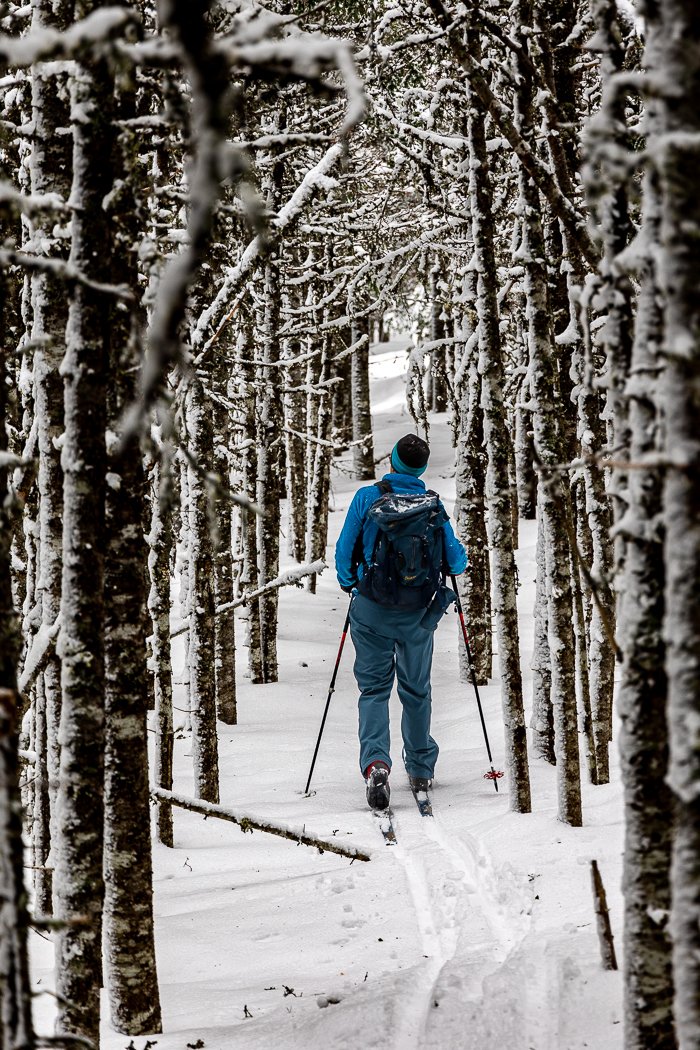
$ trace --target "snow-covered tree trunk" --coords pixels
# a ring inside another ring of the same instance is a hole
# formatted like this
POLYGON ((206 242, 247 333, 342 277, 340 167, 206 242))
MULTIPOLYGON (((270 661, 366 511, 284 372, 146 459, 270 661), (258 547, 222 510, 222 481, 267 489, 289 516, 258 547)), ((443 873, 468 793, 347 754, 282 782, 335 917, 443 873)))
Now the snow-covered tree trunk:
POLYGON ((700 1045, 700 720, 698 713, 700 681, 700 446, 697 439, 700 414, 700 294, 697 277, 700 270, 700 186, 699 173, 700 113, 696 89, 700 79, 700 24, 695 3, 690 0, 670 0, 648 13, 651 31, 660 30, 650 70, 660 88, 658 129, 648 138, 649 155, 658 167, 661 193, 660 280, 666 296, 666 327, 663 349, 666 362, 659 389, 665 424, 666 473, 663 497, 666 578, 664 627, 668 681, 668 715, 670 731, 669 781, 676 799, 676 833, 673 850, 671 924, 675 989, 674 1012, 679 1048, 687 1050, 700 1045))
POLYGON ((554 715, 551 697, 551 666, 548 635, 548 613, 547 578, 544 528, 538 526, 536 546, 536 581, 535 585, 533 654, 531 668, 533 673, 531 722, 533 755, 554 765, 556 762, 554 740, 554 715))
MULTIPOLYGON (((482 383, 481 398, 488 463, 486 482, 489 545, 493 561, 493 605, 497 632, 506 745, 506 760, 510 777, 510 806, 517 812, 530 812, 530 790, 522 690, 516 596, 516 574, 513 548, 508 470, 508 452, 505 414, 503 401, 504 375, 497 295, 498 280, 494 252, 494 230, 491 210, 492 194, 482 108, 475 94, 467 88, 469 99, 470 186, 472 205, 472 228, 478 276, 478 308, 480 343, 479 368, 482 383)), ((481 50, 478 32, 469 31, 467 43, 468 51, 478 60, 481 50)))
MULTIPOLYGON (((441 270, 440 260, 435 259, 430 269, 429 278, 430 312, 430 340, 434 342, 445 339, 447 334, 447 328, 443 315, 445 305, 443 301, 443 289, 439 277, 441 270)), ((446 363, 447 359, 446 348, 444 344, 433 349, 430 354, 431 394, 431 410, 435 412, 443 412, 447 410, 448 400, 446 377, 446 363)))
POLYGON ((574 345, 572 369, 577 381, 578 435, 584 464, 582 468, 585 490, 585 512, 591 540, 592 559, 589 570, 596 587, 596 595, 591 607, 589 650, 590 689, 596 756, 597 784, 609 782, 609 745, 612 735, 612 705, 614 681, 615 650, 610 637, 615 625, 615 610, 611 587, 612 543, 610 538, 611 516, 603 472, 596 461, 606 441, 604 425, 602 421, 602 401, 593 386, 594 377, 590 365, 593 353, 587 315, 588 306, 585 301, 579 305, 584 341, 574 345))
MULTIPOLYGON (((617 703, 621 722, 620 751, 625 803, 625 842, 623 858, 625 1050, 676 1050, 673 1014, 673 984, 669 914, 671 905, 670 878, 674 801, 668 778, 667 680, 663 634, 664 586, 663 531, 661 526, 662 476, 656 467, 629 471, 627 513, 616 527, 624 532, 626 549, 619 612, 619 637, 624 656, 617 703)), ((658 402, 663 320, 655 259, 659 233, 658 188, 653 171, 647 173, 644 190, 643 232, 648 246, 638 277, 640 284, 630 372, 625 392, 629 400, 630 460, 641 467, 644 455, 659 453, 662 423, 658 402)), ((645 43, 648 58, 654 53, 651 34, 645 43)))
MULTIPOLYGON (((8 469, 0 463, 0 1046, 4 1048, 25 1047, 30 1050, 36 1046, 32 1023, 32 989, 30 984, 27 939, 29 920, 26 889, 24 883, 24 851, 22 839, 22 807, 19 784, 19 694, 17 688, 17 665, 21 644, 19 621, 13 602, 10 556, 12 529, 10 520, 14 509, 8 494, 8 469)), ((0 348, 0 454, 7 450, 6 417, 6 361, 4 349, 0 348)), ((0 271, 0 328, 3 332, 5 283, 4 276, 0 271)))
MULTIPOLYGON (((260 371, 262 380, 258 406, 258 429, 257 482, 256 501, 263 511, 257 518, 258 550, 258 586, 262 585, 277 577, 279 570, 280 503, 283 475, 282 455, 284 446, 283 440, 281 403, 275 382, 275 368, 263 367, 260 371)), ((273 250, 267 258, 263 273, 263 306, 261 314, 261 361, 263 365, 280 361, 279 329, 280 325, 280 262, 277 252, 273 250)), ((278 681, 277 637, 278 594, 274 590, 257 599, 260 621, 260 649, 262 661, 262 681, 268 683, 278 681)))
MULTIPOLYGON (((332 429, 335 448, 334 455, 346 450, 352 440, 353 435, 352 412, 352 388, 351 373, 352 365, 351 356, 347 355, 334 362, 333 375, 342 380, 333 386, 333 424, 332 429)), ((341 328, 338 343, 339 352, 351 345, 351 330, 347 328, 341 328)))
MULTIPOLYGON (((320 559, 325 559, 328 529, 330 474, 332 451, 330 441, 332 418, 332 387, 328 385, 331 374, 330 360, 332 351, 332 337, 327 329, 322 335, 322 346, 321 365, 318 388, 318 406, 315 435, 317 443, 312 443, 313 457, 313 470, 310 477, 307 518, 307 541, 305 557, 306 562, 310 563, 320 559)), ((310 589, 314 594, 316 587, 316 574, 310 577, 310 589)))
MULTIPOLYGON (((486 684, 492 674, 491 581, 488 542, 486 532, 485 482, 486 460, 483 445, 483 414, 480 402, 481 392, 481 380, 478 371, 478 347, 476 339, 470 332, 464 352, 470 358, 463 365, 458 392, 460 403, 459 433, 457 447, 455 477, 456 496, 454 512, 456 534, 466 549, 469 561, 468 571, 457 581, 468 629, 474 669, 479 684, 486 684)), ((460 648, 460 675, 463 680, 468 680, 469 671, 466 651, 463 644, 460 648)), ((472 281, 470 273, 464 282, 472 281)))
MULTIPOLYGON (((247 364, 241 367, 241 474, 244 494, 254 503, 257 498, 256 472, 257 468, 257 427, 256 423, 257 403, 255 376, 253 367, 247 364)), ((239 582, 243 592, 254 590, 258 583, 258 555, 257 516, 249 510, 239 510, 243 561, 239 582)), ((259 602, 253 601, 246 606, 246 641, 248 648, 248 664, 251 682, 258 685, 264 681, 262 659, 259 602)), ((242 355, 247 361, 252 359, 253 336, 248 319, 244 316, 243 323, 242 355)))
MULTIPOLYGON (((215 568, 214 592, 216 606, 229 603, 233 598, 232 515, 232 507, 228 492, 230 481, 229 452, 231 423, 228 409, 218 401, 214 400, 212 411, 214 427, 214 472, 220 480, 222 488, 217 494, 215 502, 216 521, 214 562, 215 568)), ((215 618, 215 663, 217 716, 224 724, 233 725, 237 724, 236 683, 236 643, 234 614, 232 610, 215 618)), ((223 394, 227 393, 227 367, 223 360, 216 373, 217 383, 223 394)))
MULTIPOLYGON (((173 782, 173 698, 170 630, 170 596, 171 590, 170 569, 174 543, 172 513, 174 495, 172 483, 172 450, 166 442, 153 466, 152 476, 151 519, 149 566, 151 584, 148 602, 152 623, 152 658, 155 706, 154 784, 171 791, 173 782)), ((164 845, 173 847, 173 830, 172 807, 160 802, 156 810, 156 838, 164 845)))
MULTIPOLYGON (((138 430, 124 433, 123 420, 137 399, 143 340, 142 320, 137 311, 113 310, 111 316, 111 347, 107 404, 109 436, 106 502, 105 621, 105 717, 104 962, 112 1028, 132 1036, 161 1030, 161 1015, 155 958, 147 728, 147 712, 151 695, 147 659, 147 602, 148 548, 144 534, 146 482, 138 430)), ((128 131, 123 128, 115 151, 119 168, 115 190, 104 206, 111 220, 111 280, 139 294, 137 262, 134 252, 140 234, 134 188, 137 145, 128 131)), ((134 86, 124 77, 118 86, 118 120, 127 121, 135 116, 134 86)))
MULTIPOLYGON (((64 349, 67 310, 64 284, 39 270, 31 277, 32 319, 32 339, 36 344, 34 355, 34 400, 38 434, 39 541, 41 556, 40 598, 42 623, 46 629, 55 622, 60 610, 62 559, 62 475, 58 440, 63 430, 63 382, 58 372, 64 349)), ((68 86, 65 75, 51 74, 46 66, 36 65, 32 72, 32 117, 34 132, 30 170, 32 194, 56 193, 66 200, 70 197, 71 177, 71 139, 59 130, 69 126, 68 86)), ((47 663, 37 693, 37 730, 42 740, 37 749, 37 768, 41 813, 36 813, 35 833, 45 820, 47 801, 55 802, 58 779, 58 730, 61 704, 60 663, 54 650, 47 663), (48 801, 44 796, 43 785, 48 786, 48 801)), ((51 914, 52 879, 50 870, 46 867, 51 838, 45 835, 42 847, 35 841, 35 890, 37 911, 51 914)), ((66 29, 70 22, 73 5, 51 3, 47 0, 34 0, 32 29, 52 28, 66 29)), ((54 236, 55 216, 39 213, 33 220, 33 250, 54 256, 62 254, 60 242, 54 236)))
MULTIPOLYGON (((548 638, 558 791, 558 816, 564 822, 578 827, 582 822, 576 700, 575 645, 570 566, 569 524, 570 508, 567 493, 562 493, 557 475, 547 470, 562 460, 558 419, 561 412, 549 310, 544 238, 538 189, 521 168, 519 182, 523 223, 521 252, 524 262, 529 364, 528 372, 533 405, 533 428, 534 446, 543 474, 538 493, 538 528, 543 528, 548 610, 548 638)), ((516 121, 524 138, 535 146, 534 84, 527 69, 520 69, 516 108, 516 121)), ((513 10, 515 30, 532 25, 532 0, 517 0, 513 10)), ((527 51, 528 37, 522 34, 520 44, 527 51)))
MULTIPOLYGON (((104 755, 104 545, 106 378, 111 321, 110 298, 88 286, 77 282, 72 291, 62 373, 65 381, 65 434, 62 455, 64 490, 61 657, 62 703, 59 737, 61 752, 56 806, 58 815, 54 885, 54 913, 60 924, 56 939, 58 1015, 57 1032, 83 1036, 99 1047, 102 927, 104 810, 103 805, 104 755)), ((71 196, 76 205, 72 218, 71 265, 96 281, 109 281, 112 247, 103 202, 114 186, 110 158, 112 144, 113 86, 106 59, 86 55, 76 64, 72 88, 73 111, 85 116, 73 124, 73 182, 71 196)), ((99 9, 100 5, 84 2, 82 14, 99 9)))
POLYGON ((353 323, 351 331, 351 345, 358 343, 363 335, 368 337, 353 351, 351 369, 352 426, 353 451, 353 465, 356 478, 360 480, 371 480, 375 478, 374 452, 370 400, 369 367, 369 325, 366 318, 353 323))
MULTIPOLYGON (((286 429, 286 436, 288 551, 296 561, 303 562, 306 536, 307 489, 306 466, 306 449, 303 435, 306 435, 306 396, 303 390, 297 389, 303 385, 306 368, 303 362, 290 363, 284 372, 289 390, 284 396, 284 410, 286 429)), ((285 339, 283 346, 285 360, 291 362, 302 355, 302 342, 297 338, 285 339)), ((297 291, 293 288, 287 293, 285 305, 288 313, 292 309, 298 309, 300 300, 297 291)))
POLYGON ((211 462, 213 439, 210 411, 201 381, 194 375, 188 381, 186 397, 186 416, 189 462, 188 470, 189 582, 189 636, 188 659, 190 686, 190 706, 195 797, 216 803, 219 799, 218 743, 216 721, 216 689, 214 657, 215 647, 213 557, 211 534, 211 500, 205 475, 211 462))

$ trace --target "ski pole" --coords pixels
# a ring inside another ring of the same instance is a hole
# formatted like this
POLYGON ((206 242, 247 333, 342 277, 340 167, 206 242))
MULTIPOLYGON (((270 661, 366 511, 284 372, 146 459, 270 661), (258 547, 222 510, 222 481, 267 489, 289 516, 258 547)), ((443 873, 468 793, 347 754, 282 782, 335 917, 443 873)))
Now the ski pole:
POLYGON ((339 648, 326 703, 308 777, 304 794, 308 795, 311 781, 330 704, 331 698, 335 688, 335 683, 346 638, 349 627, 350 619, 350 610, 352 603, 352 596, 351 598, 340 642, 339 648))
POLYGON ((493 762, 477 683, 467 633, 460 597, 455 576, 451 574, 451 579, 456 598, 457 610, 462 630, 472 683, 474 688, 480 718, 490 765, 490 772, 485 774, 483 778, 493 780, 496 792, 498 792, 498 779, 504 775, 502 771, 496 771, 493 766, 493 762))

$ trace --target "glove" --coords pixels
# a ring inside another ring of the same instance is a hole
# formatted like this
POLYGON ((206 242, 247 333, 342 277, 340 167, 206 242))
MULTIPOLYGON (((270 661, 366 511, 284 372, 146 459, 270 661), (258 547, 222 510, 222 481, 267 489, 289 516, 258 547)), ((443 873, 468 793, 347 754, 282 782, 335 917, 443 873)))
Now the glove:
POLYGON ((349 594, 353 592, 357 586, 356 583, 353 583, 349 585, 340 585, 343 592, 349 594))

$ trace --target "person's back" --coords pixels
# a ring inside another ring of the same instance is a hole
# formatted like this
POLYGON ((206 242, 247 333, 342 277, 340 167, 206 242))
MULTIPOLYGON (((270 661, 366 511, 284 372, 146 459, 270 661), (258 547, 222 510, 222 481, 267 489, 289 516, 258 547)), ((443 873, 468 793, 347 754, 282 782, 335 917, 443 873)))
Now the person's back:
POLYGON ((466 553, 454 534, 439 497, 428 492, 420 477, 428 466, 429 446, 418 435, 407 435, 395 445, 391 455, 392 470, 378 483, 362 487, 354 496, 336 547, 336 567, 341 589, 354 594, 350 615, 351 634, 356 652, 354 671, 360 692, 359 707, 360 765, 367 784, 367 799, 372 808, 386 808, 389 803, 389 700, 395 676, 403 710, 401 727, 404 747, 404 760, 411 784, 417 790, 424 790, 431 781, 439 748, 430 734, 431 702, 430 675, 432 662, 434 617, 426 616, 426 609, 444 580, 444 573, 461 574, 467 566, 466 553), (401 521, 402 514, 415 517, 414 526, 401 521), (382 499, 387 511, 382 522, 382 499))

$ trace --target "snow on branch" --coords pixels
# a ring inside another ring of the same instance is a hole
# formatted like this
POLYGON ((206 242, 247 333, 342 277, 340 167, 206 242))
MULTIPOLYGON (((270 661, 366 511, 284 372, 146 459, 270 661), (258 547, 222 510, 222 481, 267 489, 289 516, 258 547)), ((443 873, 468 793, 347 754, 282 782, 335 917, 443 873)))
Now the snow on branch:
POLYGON ((24 663, 24 667, 18 683, 19 693, 26 693, 32 686, 38 676, 45 668, 55 648, 56 642, 60 629, 60 616, 51 624, 42 625, 33 638, 24 663))
MULTIPOLYGON (((266 593, 291 584, 298 585, 302 578, 310 575, 321 574, 327 567, 324 560, 320 559, 314 562, 302 565, 284 572, 274 579, 254 591, 249 592, 232 601, 217 607, 214 612, 217 616, 248 603, 266 593)), ((171 631, 171 639, 184 633, 189 629, 187 623, 171 631)))
POLYGON ((10 204, 14 206, 24 215, 31 216, 44 211, 57 211, 62 212, 69 211, 69 207, 66 201, 57 193, 38 194, 24 194, 19 191, 10 183, 4 180, 0 180, 0 204, 10 204))
MULTIPOLYGON (((275 232, 288 229, 297 220, 317 189, 329 189, 336 184, 327 174, 345 153, 344 143, 336 143, 326 152, 321 160, 306 172, 300 184, 272 222, 272 231, 255 237, 247 246, 237 264, 228 270, 220 289, 211 303, 200 315, 192 332, 192 341, 195 348, 202 345, 205 332, 212 324, 231 296, 237 292, 262 252, 275 239, 275 232)), ((221 328, 217 328, 214 338, 218 336, 221 328)))
POLYGON ((101 294, 109 295, 126 302, 133 302, 133 294, 129 288, 123 285, 107 284, 95 281, 90 278, 76 267, 60 259, 37 256, 29 253, 5 248, 0 250, 0 267, 8 267, 12 265, 16 265, 28 270, 46 273, 68 285, 81 285, 101 294))
POLYGON ((368 853, 351 846, 346 846, 323 839, 305 830, 305 825, 299 826, 274 823, 253 815, 237 812, 222 806, 200 800, 189 798, 161 788, 153 787, 150 793, 155 801, 161 802, 209 817, 215 817, 239 825, 244 833, 256 830, 278 836, 319 850, 320 853, 330 852, 356 860, 367 861, 371 859, 368 853))
POLYGON ((116 6, 103 8, 92 13, 63 32, 48 28, 36 29, 22 38, 0 34, 0 67, 28 67, 36 63, 54 59, 68 59, 114 38, 123 37, 129 27, 138 24, 138 14, 130 8, 116 6))

